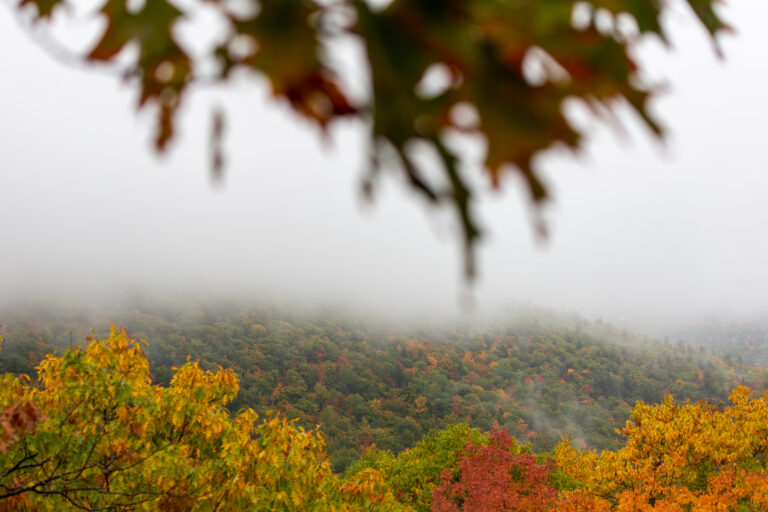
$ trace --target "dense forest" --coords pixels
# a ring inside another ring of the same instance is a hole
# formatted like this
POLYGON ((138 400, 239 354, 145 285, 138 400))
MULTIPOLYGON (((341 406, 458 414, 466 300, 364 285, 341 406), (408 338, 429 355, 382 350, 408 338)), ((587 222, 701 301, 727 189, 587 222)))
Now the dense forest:
POLYGON ((326 441, 332 469, 341 473, 371 446, 396 453, 412 446, 426 434, 460 422, 484 432, 501 427, 536 451, 551 450, 562 436, 569 436, 575 446, 601 450, 623 446, 617 430, 625 423, 637 401, 660 403, 668 392, 679 400, 725 400, 736 385, 746 384, 760 391, 768 386, 768 371, 682 342, 667 343, 641 338, 603 323, 540 310, 483 326, 432 328, 422 327, 394 328, 384 323, 335 312, 298 313, 289 309, 256 305, 171 308, 130 308, 103 313, 61 312, 28 308, 4 313, 0 333, 6 339, 0 357, 0 372, 35 374, 34 368, 47 353, 81 343, 91 333, 104 337, 109 331, 107 316, 134 337, 149 340, 145 349, 154 383, 168 385, 176 367, 197 359, 202 369, 231 368, 239 381, 239 393, 228 406, 232 412, 251 407, 262 417, 275 410, 308 430, 318 425, 326 441))
MULTIPOLYGON (((105 340, 90 334, 83 345, 41 358, 33 375, 0 374, 0 510, 230 511, 245 510, 321 511, 516 512, 764 511, 768 503, 768 394, 761 396, 747 386, 735 386, 725 402, 709 400, 681 403, 668 394, 656 405, 638 401, 619 433, 624 441, 600 452, 583 448, 585 440, 565 436, 548 451, 532 448, 537 435, 513 435, 493 417, 491 428, 469 426, 454 408, 442 420, 452 422, 429 431, 399 453, 369 443, 362 456, 342 474, 332 471, 322 424, 309 430, 285 416, 295 409, 279 397, 271 399, 289 412, 267 411, 262 415, 248 406, 231 411, 239 397, 240 377, 234 369, 218 367, 207 371, 198 360, 171 367, 167 384, 151 376, 146 343, 113 326, 105 340)), ((403 365, 403 375, 429 374, 450 360, 421 335, 416 347, 423 347, 428 366, 402 346, 406 334, 380 340, 385 345, 397 342, 392 356, 403 365)), ((502 340, 467 333, 452 344, 469 343, 462 354, 487 354, 467 367, 479 371, 502 340)), ((360 418, 330 402, 333 417, 348 419, 351 439, 359 427, 387 421, 394 413, 388 410, 360 418)), ((411 405, 403 401, 404 412, 439 423, 438 413, 419 397, 411 405)), ((666 356, 682 370, 699 367, 706 359, 687 349, 688 360, 671 350, 666 356)), ((588 325, 572 343, 594 351, 607 350, 608 342, 590 339, 588 325)), ((567 342, 567 332, 559 343, 540 338, 551 350, 552 362, 568 357, 565 348, 557 355, 554 348, 567 342)), ((399 385, 392 375, 380 379, 384 384, 408 393, 407 377, 399 385)), ((622 359, 644 356, 625 347, 615 346, 622 359)), ((339 338, 349 341, 345 325, 332 321, 339 338)), ((738 368, 712 362, 721 377, 738 368)), ((482 397, 479 384, 466 384, 460 371, 454 382, 465 384, 482 397)), ((496 390, 502 397, 526 386, 510 382, 508 391, 496 390)), ((510 357, 498 356, 486 366, 496 368, 510 357)), ((276 320, 298 330, 302 320, 276 320)), ((694 390, 706 385, 702 370, 699 382, 688 382, 694 390)), ((344 368, 342 347, 334 363, 344 368)), ((3 323, 5 334, 16 332, 12 325, 3 323)), ((397 427, 381 440, 398 437, 397 427)), ((27 334, 41 327, 26 324, 27 334)), ((474 412, 490 409, 484 401, 474 412)), ((520 326, 518 334, 535 338, 520 326)), ((687 382, 679 377, 673 383, 680 387, 687 382)), ((499 334, 515 341, 515 333, 499 334)), ((708 383, 717 391, 720 380, 708 383)), ((383 361, 389 353, 379 348, 383 361)), ((558 330, 549 326, 550 337, 558 330)))

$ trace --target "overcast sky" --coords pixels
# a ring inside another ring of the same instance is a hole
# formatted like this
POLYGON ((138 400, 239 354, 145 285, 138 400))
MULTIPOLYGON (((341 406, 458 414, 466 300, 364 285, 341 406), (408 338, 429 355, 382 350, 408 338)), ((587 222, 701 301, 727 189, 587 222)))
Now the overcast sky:
MULTIPOLYGON (((267 98, 263 82, 244 80, 226 90, 201 91, 189 97, 181 117, 179 136, 168 155, 158 159, 151 151, 152 123, 148 114, 135 115, 133 90, 110 76, 66 67, 51 58, 23 32, 5 0, 0 17, 0 302, 38 297, 80 301, 158 293, 201 298, 244 294, 258 298, 340 304, 376 311, 459 314, 463 289, 458 237, 450 214, 428 210, 393 173, 383 180, 375 204, 365 205, 357 192, 365 158, 365 128, 356 122, 337 125, 327 146, 314 128, 267 98), (227 145, 229 165, 223 187, 211 187, 208 172, 209 115, 213 105, 224 105, 229 115, 227 145)), ((529 205, 518 180, 510 176, 502 194, 487 191, 481 211, 487 235, 479 254, 480 279, 473 289, 476 315, 520 301, 573 311, 618 322, 669 319, 680 315, 745 314, 768 311, 768 127, 768 31, 768 2, 730 0, 723 11, 739 33, 721 40, 726 59, 718 61, 698 24, 680 7, 670 19, 676 51, 666 52, 653 40, 640 49, 650 76, 668 80, 671 91, 653 106, 671 134, 663 148, 626 111, 621 114, 629 135, 621 136, 589 118, 590 142, 582 158, 555 153, 540 160, 556 200, 545 212, 552 234, 544 244, 534 236, 529 205)))

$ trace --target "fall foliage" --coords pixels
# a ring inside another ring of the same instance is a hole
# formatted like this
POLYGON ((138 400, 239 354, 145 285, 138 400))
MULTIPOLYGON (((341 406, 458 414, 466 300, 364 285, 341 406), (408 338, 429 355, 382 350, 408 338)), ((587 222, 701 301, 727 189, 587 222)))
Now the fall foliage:
POLYGON ((237 395, 238 381, 232 370, 203 371, 195 361, 178 368, 168 388, 151 384, 148 364, 138 341, 127 336, 126 331, 114 330, 108 340, 94 340, 85 348, 73 348, 60 355, 49 355, 39 364, 37 385, 23 378, 4 374, 0 394, 0 410, 4 410, 2 442, 6 452, 0 459, 0 505, 6 509, 63 510, 362 510, 400 510, 377 471, 364 471, 344 480, 331 473, 320 432, 303 430, 281 416, 272 416, 259 422, 255 412, 247 408, 233 418, 224 406, 237 395), (19 411, 26 411, 31 418, 19 428, 4 418, 18 416, 19 411))
POLYGON ((627 440, 623 447, 600 452, 578 449, 566 438, 549 453, 536 454, 502 428, 485 433, 460 423, 432 432, 399 454, 373 447, 343 477, 331 471, 321 430, 306 430, 280 415, 271 414, 261 421, 252 409, 242 409, 233 415, 226 407, 239 391, 236 373, 221 367, 209 372, 192 360, 175 369, 168 387, 152 383, 142 343, 113 327, 110 337, 43 357, 36 379, 5 373, 0 381, 0 510, 337 510, 465 512, 518 511, 608 512, 675 511, 684 512, 759 511, 768 509, 768 393, 758 397, 747 386, 737 386, 730 395, 730 406, 707 401, 676 403, 670 394, 658 406, 638 402, 621 433, 627 440))
POLYGON ((584 486, 565 495, 557 508, 566 512, 608 511, 625 512, 660 510, 705 512, 726 511, 759 511, 768 509, 768 473, 766 466, 766 455, 768 448, 768 395, 752 398, 750 388, 739 386, 730 395, 731 406, 719 406, 709 402, 678 404, 668 395, 661 405, 637 404, 622 433, 627 439, 626 445, 618 450, 599 453, 575 450, 566 439, 555 450, 555 458, 564 472, 584 486))
MULTIPOLYGON (((89 334, 92 326, 104 326, 97 335, 109 336, 109 319, 128 329, 135 337, 152 340, 145 350, 153 382, 168 386, 176 371, 172 367, 184 365, 188 355, 200 360, 200 368, 215 372, 219 367, 230 368, 239 380, 238 394, 226 407, 232 412, 251 407, 263 418, 276 411, 310 431, 320 424, 333 472, 342 472, 373 444, 380 450, 401 454, 433 431, 442 431, 452 424, 465 423, 483 433, 500 426, 538 452, 552 450, 562 435, 569 435, 576 446, 600 450, 620 448, 623 439, 615 430, 626 422, 636 401, 659 403, 667 392, 682 400, 725 400, 738 383, 766 390, 768 371, 683 344, 644 339, 604 324, 540 313, 532 317, 512 318, 481 328, 449 328, 419 329, 381 325, 343 313, 299 314, 294 310, 262 306, 140 307, 97 313, 88 321, 66 314, 20 308, 0 313, 0 331, 7 337, 0 357, 0 372, 32 374, 48 352, 62 351, 89 334)), ((427 457, 425 451, 412 459, 427 457)), ((467 439, 456 442, 462 448, 467 439)))
POLYGON ((452 472, 457 468, 462 455, 462 451, 467 443, 477 442, 481 444, 487 443, 487 437, 476 429, 471 428, 465 424, 453 424, 440 431, 434 431, 427 434, 413 446, 396 455, 387 450, 380 450, 373 446, 348 471, 353 474, 362 470, 371 469, 379 470, 383 474, 387 484, 393 491, 398 501, 409 505, 419 512, 429 512, 432 508, 432 496, 440 481, 442 474, 447 471, 452 472))
POLYGON ((459 461, 457 475, 449 468, 443 472, 440 485, 434 490, 432 510, 436 512, 484 512, 488 511, 509 512, 544 512, 552 509, 556 495, 556 491, 549 478, 552 467, 549 463, 539 464, 532 453, 523 453, 516 441, 506 430, 496 429, 489 434, 488 444, 482 445, 470 440, 467 444, 459 461))

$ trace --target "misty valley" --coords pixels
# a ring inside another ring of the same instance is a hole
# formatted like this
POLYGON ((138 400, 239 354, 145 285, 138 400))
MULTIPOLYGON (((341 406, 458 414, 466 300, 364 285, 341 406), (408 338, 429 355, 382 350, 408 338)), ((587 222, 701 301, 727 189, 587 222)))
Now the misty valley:
POLYGON ((430 326, 405 325, 337 311, 306 312, 296 308, 231 305, 127 307, 106 311, 19 307, 5 310, 0 318, 2 390, 0 509, 217 510, 542 510, 765 510, 768 503, 768 404, 762 394, 768 386, 768 329, 761 323, 692 324, 665 341, 643 337, 598 321, 537 309, 482 324, 430 326))

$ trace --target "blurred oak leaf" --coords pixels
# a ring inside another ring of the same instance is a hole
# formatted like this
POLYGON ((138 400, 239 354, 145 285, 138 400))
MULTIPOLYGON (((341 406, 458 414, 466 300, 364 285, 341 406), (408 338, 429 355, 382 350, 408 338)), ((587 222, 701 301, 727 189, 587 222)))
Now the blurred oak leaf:
MULTIPOLYGON (((369 122, 371 173, 364 181, 366 195, 372 195, 378 168, 383 165, 400 170, 415 191, 430 203, 452 205, 463 237, 466 276, 474 275, 473 251, 482 231, 475 210, 477 192, 469 175, 473 170, 448 140, 455 131, 482 136, 487 148, 482 167, 490 185, 500 187, 504 172, 516 172, 523 178, 533 204, 541 204, 550 196, 535 159, 553 146, 578 151, 585 141, 584 129, 573 125, 563 111, 565 100, 577 99, 598 116, 614 122, 616 105, 630 105, 654 136, 664 137, 661 123, 652 115, 647 105, 661 87, 641 80, 642 70, 631 49, 644 37, 657 37, 666 44, 670 38, 662 18, 675 7, 666 2, 643 0, 547 0, 394 0, 383 6, 361 0, 253 0, 241 2, 242 10, 223 0, 175 3, 164 0, 102 0, 100 14, 108 21, 102 36, 85 58, 92 62, 113 62, 128 45, 136 45, 139 54, 127 77, 137 79, 140 107, 153 103, 158 109, 156 148, 164 151, 173 135, 175 115, 192 82, 227 83, 235 70, 252 70, 267 78, 273 97, 286 101, 299 115, 318 124, 325 131, 335 119, 354 116, 369 122), (203 54, 190 57, 173 37, 174 28, 182 18, 191 17, 204 6, 217 12, 227 26, 226 33, 203 54), (368 89, 366 97, 353 102, 330 57, 333 41, 354 38, 363 50, 368 89), (442 179, 435 181, 409 151, 414 142, 425 143, 437 153, 442 179), (426 94, 424 87, 432 69, 444 70, 446 84, 426 94), (454 114, 459 106, 470 107, 478 119, 470 125, 457 122, 454 114), (218 68, 204 77, 197 75, 202 60, 218 63, 218 68)), ((716 46, 719 35, 730 30, 716 9, 717 0, 685 0, 716 46)), ((48 19, 61 0, 17 0, 18 7, 36 6, 38 18, 48 19)), ((212 158, 214 174, 221 172, 221 154, 212 158)))

